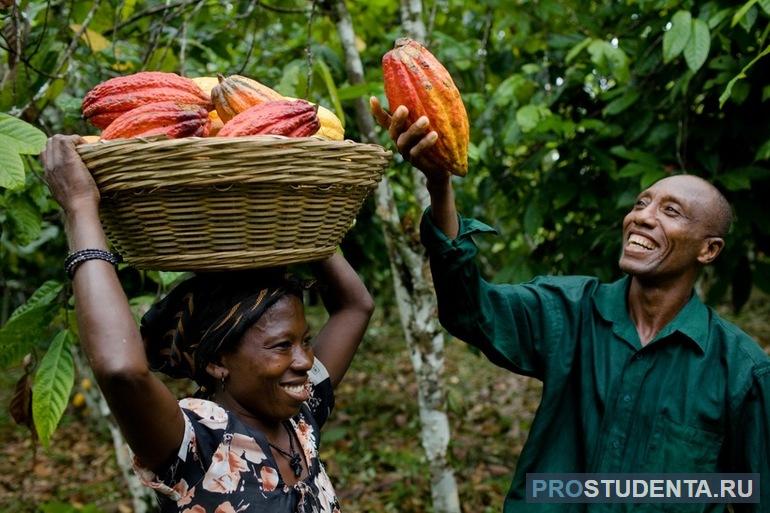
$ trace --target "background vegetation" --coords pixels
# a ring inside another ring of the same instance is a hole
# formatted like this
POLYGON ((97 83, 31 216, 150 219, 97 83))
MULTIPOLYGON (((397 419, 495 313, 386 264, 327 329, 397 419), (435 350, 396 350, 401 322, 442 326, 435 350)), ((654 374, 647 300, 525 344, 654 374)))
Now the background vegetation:
MULTIPOLYGON (((460 209, 497 227, 502 235, 479 240, 485 273, 499 281, 523 280, 539 273, 576 273, 615 278, 621 218, 640 188, 667 174, 686 171, 708 177, 724 190, 736 209, 737 220, 725 253, 700 283, 711 304, 728 302, 736 312, 758 291, 770 292, 770 226, 765 199, 770 191, 770 128, 768 124, 770 1, 576 0, 425 0, 423 7, 429 47, 454 75, 471 119, 471 172, 457 183, 460 209)), ((57 210, 41 180, 37 154, 47 133, 95 133, 80 117, 80 101, 89 88, 110 77, 145 70, 175 71, 190 77, 237 73, 253 77, 285 94, 322 103, 346 117, 347 138, 359 139, 352 101, 371 94, 383 97, 380 58, 405 31, 397 1, 349 2, 367 83, 350 85, 331 9, 327 1, 97 0, 0 0, 0 334, 0 367, 8 370, 0 384, 9 401, 17 380, 36 382, 38 434, 53 443, 32 462, 33 447, 24 428, 13 428, 6 416, 1 424, 11 440, 7 461, 19 463, 7 490, 21 475, 28 484, 56 481, 56 463, 71 462, 63 448, 82 447, 77 475, 89 483, 105 482, 86 491, 64 484, 54 493, 3 499, 15 511, 58 499, 65 504, 47 506, 47 511, 64 511, 79 503, 112 510, 125 503, 117 472, 100 474, 111 462, 103 428, 85 429, 94 420, 71 402, 82 389, 75 332, 61 263, 66 247, 57 210)), ((415 411, 408 399, 411 378, 400 336, 380 223, 370 201, 342 246, 380 303, 377 322, 349 380, 340 391, 340 411, 326 435, 327 456, 347 511, 424 511, 429 507, 415 411)), ((449 404, 453 419, 452 455, 465 510, 498 510, 537 395, 537 385, 502 373, 453 342, 449 349, 449 404)), ((121 269, 121 278, 138 312, 166 290, 178 275, 121 269)), ((388 171, 405 230, 410 230, 420 218, 406 164, 398 162, 388 171)), ((767 342, 767 326, 756 322, 765 312, 752 308, 739 320, 767 342)))

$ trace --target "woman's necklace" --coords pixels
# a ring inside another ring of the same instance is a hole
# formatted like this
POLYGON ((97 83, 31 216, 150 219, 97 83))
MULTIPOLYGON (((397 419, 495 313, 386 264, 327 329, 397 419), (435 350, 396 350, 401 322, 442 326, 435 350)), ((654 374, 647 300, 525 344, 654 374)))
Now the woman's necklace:
POLYGON ((299 478, 302 473, 302 464, 300 452, 295 452, 292 432, 288 422, 283 422, 284 428, 286 429, 289 439, 290 448, 288 452, 277 446, 269 442, 270 447, 274 449, 289 460, 289 465, 296 478, 299 478))

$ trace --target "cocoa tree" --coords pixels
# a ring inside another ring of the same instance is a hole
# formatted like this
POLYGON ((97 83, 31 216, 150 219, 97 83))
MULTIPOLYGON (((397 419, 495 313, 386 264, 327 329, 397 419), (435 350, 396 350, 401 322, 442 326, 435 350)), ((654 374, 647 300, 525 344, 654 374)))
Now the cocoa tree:
MULTIPOLYGON (((427 457, 431 475, 431 492, 434 510, 438 513, 459 513, 460 507, 458 492, 453 470, 447 460, 447 447, 450 440, 450 428, 446 410, 446 394, 443 379, 444 351, 444 336, 438 321, 436 302, 426 258, 417 241, 416 224, 411 224, 411 233, 406 230, 401 222, 392 189, 386 176, 380 183, 376 191, 377 213, 382 220, 399 314, 404 335, 418 382, 418 401, 421 425, 421 441, 427 457)), ((333 7, 340 39, 344 50, 348 81, 353 85, 364 83, 363 65, 356 47, 354 26, 344 0, 337 0, 333 7)), ((360 97, 355 102, 356 119, 363 141, 377 142, 374 124, 366 98, 360 97)), ((423 175, 413 168, 412 175, 416 199, 421 209, 427 208, 428 200, 423 175)), ((417 12, 411 25, 414 29, 409 35, 417 39, 424 39, 424 27, 417 12)), ((411 2, 418 7, 420 2, 411 2)))

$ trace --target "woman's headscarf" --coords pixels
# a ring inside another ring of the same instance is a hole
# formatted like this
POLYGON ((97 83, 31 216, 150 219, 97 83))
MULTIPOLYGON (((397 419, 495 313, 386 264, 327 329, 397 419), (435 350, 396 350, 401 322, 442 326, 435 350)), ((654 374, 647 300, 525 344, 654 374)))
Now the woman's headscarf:
POLYGON ((244 271, 200 274, 188 279, 177 286, 163 299, 152 306, 141 320, 140 330, 145 343, 145 350, 152 370, 159 371, 175 378, 192 378, 202 387, 214 381, 206 372, 206 366, 223 352, 235 347, 245 331, 263 315, 265 311, 282 297, 290 293, 302 298, 302 284, 296 279, 284 277, 280 270, 264 271, 244 271))

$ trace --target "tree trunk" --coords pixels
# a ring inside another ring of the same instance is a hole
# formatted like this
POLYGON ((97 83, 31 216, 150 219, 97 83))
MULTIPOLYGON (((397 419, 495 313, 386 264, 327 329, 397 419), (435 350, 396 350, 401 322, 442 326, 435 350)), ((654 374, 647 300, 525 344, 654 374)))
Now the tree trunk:
MULTIPOLYGON (((436 513, 461 513, 454 474, 445 457, 450 436, 448 417, 446 413, 446 394, 442 378, 444 358, 444 336, 437 320, 437 309, 428 266, 419 242, 416 222, 409 228, 403 227, 396 206, 393 191, 387 179, 383 178, 376 191, 377 214, 383 220, 384 232, 402 327, 418 382, 418 402, 421 424, 421 439, 430 467, 433 508, 436 513)), ((338 0, 332 4, 338 30, 344 51, 348 80, 352 85, 364 83, 363 66, 356 46, 353 24, 344 0, 338 0)), ((357 98, 355 106, 357 123, 364 142, 378 143, 375 128, 366 98, 357 98)), ((414 176, 418 183, 414 190, 421 194, 416 199, 423 208, 428 205, 428 199, 422 174, 413 169, 414 176)))
POLYGON ((132 500, 133 513, 147 513, 155 510, 157 502, 153 491, 143 485, 133 470, 132 454, 117 424, 113 418, 106 401, 97 386, 90 368, 84 361, 79 348, 75 347, 73 353, 76 362, 78 375, 84 378, 88 378, 93 384, 88 390, 84 391, 86 402, 95 420, 99 423, 103 423, 108 427, 113 443, 117 463, 123 477, 132 500))

